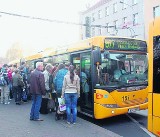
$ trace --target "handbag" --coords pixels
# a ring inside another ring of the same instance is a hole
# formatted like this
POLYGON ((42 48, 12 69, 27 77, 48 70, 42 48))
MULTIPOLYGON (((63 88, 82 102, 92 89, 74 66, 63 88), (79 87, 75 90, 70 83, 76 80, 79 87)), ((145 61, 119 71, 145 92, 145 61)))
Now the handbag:
POLYGON ((48 109, 54 109, 55 107, 55 103, 53 99, 52 100, 52 96, 50 92, 49 94, 49 98, 47 106, 48 109))

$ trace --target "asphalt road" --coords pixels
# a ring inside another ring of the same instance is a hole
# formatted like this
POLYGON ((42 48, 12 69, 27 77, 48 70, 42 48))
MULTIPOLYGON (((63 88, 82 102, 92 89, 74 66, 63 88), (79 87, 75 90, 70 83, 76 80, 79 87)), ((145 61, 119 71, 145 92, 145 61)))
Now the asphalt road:
POLYGON ((11 104, 8 105, 0 104, 0 137, 120 137, 119 135, 112 132, 104 128, 87 121, 83 119, 78 117, 77 122, 74 126, 73 124, 68 125, 65 120, 61 119, 57 121, 55 121, 55 113, 50 113, 46 115, 40 115, 40 118, 44 119, 44 121, 30 121, 29 119, 29 115, 31 106, 31 102, 22 104, 23 105, 15 105, 14 101, 11 101, 11 104))
POLYGON ((135 113, 131 113, 124 115, 117 116, 101 120, 94 120, 91 118, 83 116, 80 116, 87 120, 95 124, 104 128, 120 135, 120 136, 127 137, 155 137, 154 135, 147 130, 147 121, 148 111, 146 110, 142 110, 144 111, 139 111, 135 113))
POLYGON ((15 105, 14 101, 11 101, 11 104, 7 105, 0 104, 0 125, 1 123, 0 132, 0 137, 53 137, 61 137, 66 136, 65 133, 66 133, 68 137, 80 137, 85 137, 83 136, 90 137, 88 136, 95 137, 110 137, 114 136, 133 137, 150 137, 150 136, 154 137, 154 135, 150 133, 147 129, 147 117, 148 113, 147 110, 138 112, 136 113, 129 113, 131 114, 117 116, 101 120, 95 120, 86 116, 82 115, 79 115, 78 121, 76 126, 71 127, 67 125, 65 121, 61 120, 59 121, 55 121, 54 117, 54 113, 53 113, 46 115, 41 115, 41 119, 42 118, 46 120, 43 122, 34 122, 29 120, 29 115, 31 104, 31 102, 22 104, 23 105, 15 105), (61 131, 61 129, 65 130, 64 135, 61 131), (54 134, 57 133, 59 132, 62 134, 54 134), (74 132, 77 133, 75 136, 74 132))

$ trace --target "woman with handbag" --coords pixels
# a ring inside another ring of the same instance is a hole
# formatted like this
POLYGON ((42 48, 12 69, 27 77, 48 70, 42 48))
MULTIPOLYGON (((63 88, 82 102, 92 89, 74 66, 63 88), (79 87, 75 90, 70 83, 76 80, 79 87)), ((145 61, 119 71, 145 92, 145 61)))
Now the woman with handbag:
POLYGON ((74 72, 74 66, 72 65, 69 66, 69 71, 65 76, 63 82, 62 92, 62 96, 60 97, 64 98, 63 97, 65 98, 66 108, 67 118, 67 122, 68 124, 72 123, 74 124, 76 123, 77 111, 77 100, 80 95, 80 79, 78 75, 74 72), (71 111, 72 113, 72 115, 71 115, 71 111), (71 119, 71 116, 73 117, 71 119), (72 108, 72 111, 71 110, 72 108))

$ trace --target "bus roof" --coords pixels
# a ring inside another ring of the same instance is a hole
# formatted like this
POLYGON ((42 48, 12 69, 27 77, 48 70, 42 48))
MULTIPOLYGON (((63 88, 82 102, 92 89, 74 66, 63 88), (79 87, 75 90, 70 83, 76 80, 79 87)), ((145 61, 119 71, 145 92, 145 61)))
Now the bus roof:
POLYGON ((39 59, 43 57, 42 55, 42 51, 41 53, 37 53, 26 57, 24 58, 25 60, 26 61, 39 59))
POLYGON ((103 48, 105 36, 97 36, 95 37, 94 37, 83 40, 76 43, 75 43, 65 46, 62 48, 53 49, 51 53, 50 51, 50 55, 49 53, 48 56, 51 56, 59 54, 63 54, 67 52, 69 53, 71 52, 78 51, 86 49, 91 49, 93 45, 94 46, 98 46, 97 45, 101 48, 103 48))
MULTIPOLYGON (((60 54, 69 53, 77 51, 79 51, 83 50, 90 49, 95 46, 97 46, 101 48, 102 49, 104 49, 104 42, 105 38, 123 38, 130 39, 141 40, 139 39, 126 37, 110 36, 106 37, 108 36, 97 36, 83 40, 79 41, 79 42, 64 46, 62 47, 64 48, 48 48, 43 51, 44 52, 34 54, 34 55, 29 56, 25 58, 26 62, 28 60, 32 60, 48 57, 60 54)), ((143 39, 142 41, 144 41, 143 39)))
POLYGON ((63 54, 67 52, 68 53, 82 50, 91 48, 95 46, 97 46, 101 48, 102 49, 104 49, 104 42, 105 38, 120 38, 133 39, 142 41, 146 41, 144 40, 142 40, 134 38, 126 37, 110 36, 106 37, 108 36, 97 36, 83 40, 80 41, 76 43, 71 44, 67 46, 65 46, 62 48, 53 49, 48 56, 51 56, 59 54, 63 54))

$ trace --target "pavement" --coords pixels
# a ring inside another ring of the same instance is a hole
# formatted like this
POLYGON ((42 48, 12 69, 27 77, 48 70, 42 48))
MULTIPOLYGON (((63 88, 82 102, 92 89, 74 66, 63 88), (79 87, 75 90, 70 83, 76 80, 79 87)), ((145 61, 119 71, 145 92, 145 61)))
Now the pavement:
POLYGON ((70 124, 72 125, 68 125, 65 120, 61 119, 57 121, 55 121, 54 113, 50 113, 45 115, 40 115, 40 118, 44 119, 44 121, 30 121, 29 119, 29 115, 31 106, 31 102, 25 103, 21 105, 15 105, 13 99, 9 105, 0 104, 0 137, 119 137, 121 136, 101 127, 82 119, 78 117, 76 125, 70 124))

